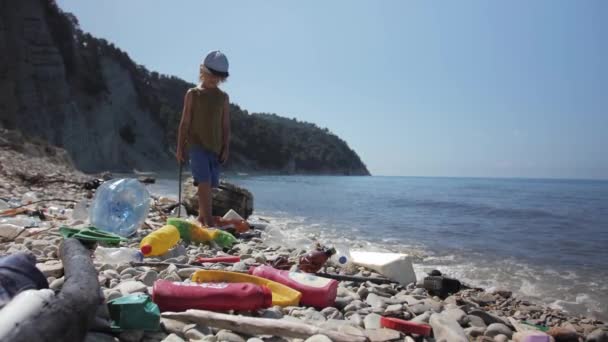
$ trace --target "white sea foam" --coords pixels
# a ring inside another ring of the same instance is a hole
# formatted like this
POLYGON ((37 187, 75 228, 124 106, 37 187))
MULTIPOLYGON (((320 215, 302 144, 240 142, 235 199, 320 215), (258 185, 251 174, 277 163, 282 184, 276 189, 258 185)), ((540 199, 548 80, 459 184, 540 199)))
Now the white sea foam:
POLYGON ((538 302, 571 312, 589 315, 602 319, 606 318, 608 313, 601 303, 607 301, 606 285, 595 282, 584 283, 579 275, 573 271, 563 272, 530 265, 513 260, 491 261, 479 254, 469 253, 465 256, 454 254, 438 254, 419 245, 406 245, 393 243, 394 239, 378 242, 369 241, 367 234, 357 234, 351 231, 347 233, 337 227, 310 222, 304 217, 291 216, 287 213, 260 213, 260 216, 270 220, 269 227, 277 228, 284 235, 282 243, 286 245, 302 247, 302 241, 332 244, 347 244, 354 249, 364 249, 372 251, 401 252, 414 255, 414 268, 417 278, 421 279, 433 269, 437 269, 450 276, 461 280, 470 285, 487 289, 498 288, 509 289, 522 298, 538 302), (575 292, 581 288, 589 289, 590 293, 575 292))

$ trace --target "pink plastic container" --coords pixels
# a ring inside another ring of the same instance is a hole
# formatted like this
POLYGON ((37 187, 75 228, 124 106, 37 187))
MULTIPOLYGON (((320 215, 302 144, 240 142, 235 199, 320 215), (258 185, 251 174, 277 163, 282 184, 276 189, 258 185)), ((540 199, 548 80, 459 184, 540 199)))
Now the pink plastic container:
POLYGON ((190 309, 196 309, 216 311, 226 311, 230 310, 245 311, 251 311, 272 306, 272 294, 270 289, 266 287, 248 283, 187 283, 173 282, 165 280, 159 280, 154 283, 152 299, 159 307, 162 312, 167 311, 181 312, 190 309))
POLYGON ((547 335, 542 335, 538 334, 540 335, 529 335, 525 337, 524 336, 523 342, 549 342, 551 341, 549 336, 547 335))
POLYGON ((282 271, 269 266, 250 267, 249 274, 275 281, 290 287, 302 293, 302 297, 300 301, 300 305, 311 306, 317 308, 322 308, 334 306, 337 292, 338 281, 320 277, 311 274, 296 272, 282 271))

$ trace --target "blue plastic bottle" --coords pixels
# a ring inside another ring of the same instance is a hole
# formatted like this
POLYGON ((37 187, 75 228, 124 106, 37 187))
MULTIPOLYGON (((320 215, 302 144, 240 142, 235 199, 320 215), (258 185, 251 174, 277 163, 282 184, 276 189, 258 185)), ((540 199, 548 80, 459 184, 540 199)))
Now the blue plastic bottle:
POLYGON ((97 189, 93 202, 90 208, 90 221, 96 228, 122 236, 127 237, 136 232, 148 215, 150 204, 150 196, 145 186, 135 179, 118 179, 105 182, 97 189))

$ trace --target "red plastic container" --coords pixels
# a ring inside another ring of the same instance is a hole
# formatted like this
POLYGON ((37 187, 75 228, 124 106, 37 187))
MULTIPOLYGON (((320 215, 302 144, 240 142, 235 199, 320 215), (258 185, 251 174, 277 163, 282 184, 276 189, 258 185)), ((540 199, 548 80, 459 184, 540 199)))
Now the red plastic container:
POLYGON ((430 325, 408 321, 400 319, 389 317, 381 317, 380 322, 382 327, 391 329, 399 331, 406 333, 415 334, 425 336, 429 336, 432 329, 430 325))
POLYGON ((165 280, 159 280, 154 283, 153 290, 152 299, 159 307, 162 312, 167 311, 181 312, 190 309, 196 309, 216 311, 226 311, 230 310, 245 311, 251 311, 272 306, 272 294, 270 289, 266 287, 248 283, 189 283, 173 282, 165 280))
POLYGON ((334 306, 337 292, 338 282, 337 280, 319 277, 311 274, 278 270, 269 266, 250 267, 249 274, 275 281, 282 284, 290 287, 302 293, 302 297, 300 301, 300 305, 311 306, 317 308, 322 308, 334 306))
POLYGON ((197 264, 198 263, 217 263, 221 262, 226 263, 235 263, 240 261, 240 256, 226 256, 222 257, 216 257, 206 258, 200 257, 196 259, 197 264))

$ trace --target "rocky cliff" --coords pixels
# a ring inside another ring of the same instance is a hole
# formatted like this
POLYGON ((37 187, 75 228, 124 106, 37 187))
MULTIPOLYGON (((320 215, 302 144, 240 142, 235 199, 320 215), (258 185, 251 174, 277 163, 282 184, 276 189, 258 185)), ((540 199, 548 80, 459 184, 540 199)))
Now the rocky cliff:
MULTIPOLYGON (((0 104, 0 126, 21 131, 25 134, 41 138, 68 151, 76 166, 87 173, 106 169, 128 171, 136 168, 150 170, 173 167, 172 155, 184 92, 193 85, 177 78, 158 74, 134 63, 127 54, 108 42, 81 31, 75 16, 62 12, 52 0, 0 0, 0 104)), ((364 175, 369 173, 359 157, 338 137, 314 125, 269 115, 251 114, 232 104, 233 134, 232 157, 227 170, 250 172, 309 173, 364 175)))

